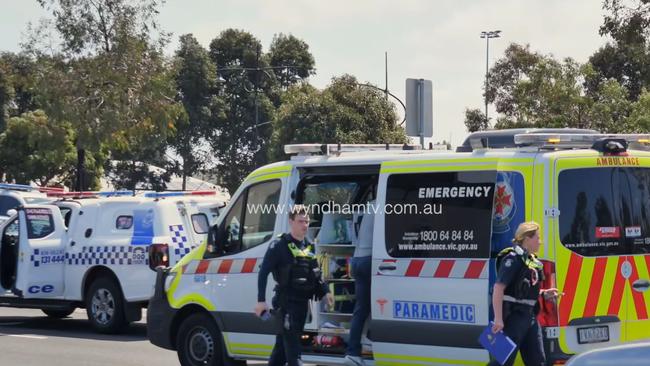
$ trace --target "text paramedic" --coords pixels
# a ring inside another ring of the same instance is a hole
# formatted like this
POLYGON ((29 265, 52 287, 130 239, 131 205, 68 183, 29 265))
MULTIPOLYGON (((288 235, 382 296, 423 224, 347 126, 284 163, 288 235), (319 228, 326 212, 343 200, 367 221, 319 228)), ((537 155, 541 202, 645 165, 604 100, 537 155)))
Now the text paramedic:
POLYGON ((489 186, 472 186, 450 187, 437 187, 419 188, 418 195, 419 198, 476 198, 488 197, 490 191, 493 187, 488 185, 489 186))

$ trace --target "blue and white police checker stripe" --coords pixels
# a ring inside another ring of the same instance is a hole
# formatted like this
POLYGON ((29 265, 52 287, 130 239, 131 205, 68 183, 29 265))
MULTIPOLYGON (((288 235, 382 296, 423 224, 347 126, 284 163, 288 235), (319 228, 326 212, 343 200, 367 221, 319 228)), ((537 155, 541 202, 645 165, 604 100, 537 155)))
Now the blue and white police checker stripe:
POLYGON ((68 265, 133 265, 148 264, 147 250, 141 247, 137 248, 130 246, 85 246, 80 253, 66 253, 66 259, 68 265))
POLYGON ((188 254, 194 247, 185 245, 188 244, 188 238, 185 232, 183 225, 179 224, 180 225, 169 225, 169 230, 171 239, 174 246, 174 252, 176 256, 179 256, 179 259, 188 254))

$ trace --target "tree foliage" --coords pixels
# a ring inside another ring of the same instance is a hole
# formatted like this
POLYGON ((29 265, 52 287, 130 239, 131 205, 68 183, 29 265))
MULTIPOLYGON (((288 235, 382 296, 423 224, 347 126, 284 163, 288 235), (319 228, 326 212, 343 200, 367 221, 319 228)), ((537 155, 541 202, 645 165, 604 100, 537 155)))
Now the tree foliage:
POLYGON ((304 143, 406 143, 408 139, 404 131, 398 124, 398 117, 393 106, 382 93, 374 89, 360 85, 353 76, 346 75, 333 79, 331 84, 322 92, 309 85, 301 85, 290 88, 283 98, 283 102, 274 121, 274 131, 271 143, 270 158, 274 160, 284 158, 283 146, 287 144, 304 143))
POLYGON ((32 180, 43 186, 54 183, 59 183, 69 179, 69 174, 75 161, 74 134, 70 125, 66 123, 60 124, 55 123, 46 116, 44 112, 40 111, 28 112, 20 116, 9 119, 6 130, 0 136, 0 164, 8 180, 18 183, 29 184, 32 180))

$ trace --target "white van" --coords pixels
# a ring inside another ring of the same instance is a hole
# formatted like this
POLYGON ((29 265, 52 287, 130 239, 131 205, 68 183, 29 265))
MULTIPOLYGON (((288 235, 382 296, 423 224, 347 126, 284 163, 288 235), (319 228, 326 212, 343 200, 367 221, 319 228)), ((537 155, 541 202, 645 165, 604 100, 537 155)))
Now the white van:
POLYGON ((46 314, 55 317, 65 317, 78 307, 86 308, 89 319, 97 331, 111 333, 118 332, 127 323, 141 318, 141 310, 152 295, 155 276, 153 268, 157 265, 174 265, 206 238, 210 225, 209 217, 204 211, 209 210, 207 197, 213 197, 212 208, 222 207, 224 202, 218 201, 214 191, 200 193, 150 193, 133 197, 128 191, 107 194, 91 192, 69 192, 56 194, 61 198, 49 204, 26 204, 17 208, 17 213, 1 225, 0 262, 0 306, 6 306, 42 309, 46 314), (156 263, 149 263, 150 254, 156 263))

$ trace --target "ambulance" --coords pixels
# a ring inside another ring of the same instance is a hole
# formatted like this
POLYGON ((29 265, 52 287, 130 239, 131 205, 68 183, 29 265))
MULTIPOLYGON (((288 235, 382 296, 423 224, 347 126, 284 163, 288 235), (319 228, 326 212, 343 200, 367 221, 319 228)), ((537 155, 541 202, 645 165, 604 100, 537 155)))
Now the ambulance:
POLYGON ((92 326, 99 332, 116 333, 130 322, 141 319, 141 311, 153 293, 155 275, 154 266, 150 266, 149 257, 156 258, 157 264, 174 265, 206 238, 210 225, 208 211, 220 208, 225 204, 216 191, 172 192, 134 194, 129 191, 112 192, 49 192, 51 202, 45 204, 27 203, 16 208, 16 212, 0 226, 0 306, 40 309, 50 317, 64 318, 78 308, 85 308, 92 326), (212 201, 211 207, 207 206, 208 196, 212 201))
MULTIPOLYGON (((354 285, 346 266, 355 242, 354 229, 360 209, 352 205, 375 201, 372 263, 371 318, 364 333, 364 355, 367 365, 485 365, 490 357, 477 340, 492 318, 491 293, 495 278, 495 257, 509 244, 519 223, 533 219, 541 224, 542 245, 539 254, 546 275, 542 288, 556 287, 565 294, 556 302, 541 300, 539 316, 549 365, 564 364, 572 355, 596 348, 650 338, 648 314, 650 275, 650 135, 606 135, 588 130, 562 129, 519 129, 474 133, 454 152, 421 150, 412 146, 374 145, 286 145, 285 152, 293 155, 290 160, 258 168, 244 180, 207 241, 171 268, 158 270, 155 292, 148 309, 148 334, 152 343, 177 352, 181 365, 243 365, 246 360, 267 360, 274 344, 274 325, 255 316, 258 269, 269 244, 277 235, 288 231, 288 207, 299 202, 312 208, 309 232, 337 303, 333 309, 312 301, 303 337, 303 362, 321 365, 342 365, 354 302, 354 285)), ((273 286, 269 286, 267 296, 270 300, 273 286)))

